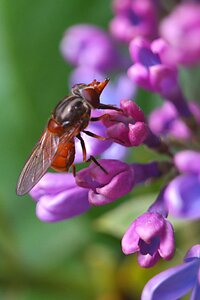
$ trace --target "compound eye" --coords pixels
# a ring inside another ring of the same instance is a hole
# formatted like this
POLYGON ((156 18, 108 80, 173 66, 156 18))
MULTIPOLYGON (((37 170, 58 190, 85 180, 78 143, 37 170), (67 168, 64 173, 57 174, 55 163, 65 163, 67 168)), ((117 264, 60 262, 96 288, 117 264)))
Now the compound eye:
POLYGON ((95 89, 90 87, 86 88, 85 88, 81 90, 81 94, 84 99, 94 108, 98 108, 100 102, 99 95, 95 89))

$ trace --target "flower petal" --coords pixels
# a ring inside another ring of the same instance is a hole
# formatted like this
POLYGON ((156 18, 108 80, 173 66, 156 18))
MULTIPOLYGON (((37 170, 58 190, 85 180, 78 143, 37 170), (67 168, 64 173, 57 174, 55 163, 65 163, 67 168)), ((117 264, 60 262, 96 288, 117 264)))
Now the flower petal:
POLYGON ((167 260, 172 258, 174 254, 175 249, 174 240, 174 231, 172 226, 167 220, 165 223, 165 229, 162 233, 160 237, 160 246, 158 251, 161 257, 167 260))
POLYGON ((160 214, 156 213, 152 213, 148 212, 144 214, 137 218, 135 222, 136 222, 135 229, 140 238, 146 242, 146 243, 150 243, 152 238, 156 236, 156 235, 160 235, 165 225, 165 221, 163 217, 160 214))
POLYGON ((179 88, 178 82, 177 79, 178 74, 176 69, 168 66, 169 65, 160 64, 162 65, 156 65, 151 67, 150 70, 150 79, 151 85, 154 91, 159 93, 164 97, 171 99, 176 93, 179 88))
POLYGON ((195 173, 200 174, 200 152, 190 150, 186 150, 184 151, 178 152, 175 156, 174 161, 176 166, 180 172, 182 172, 195 173))
POLYGON ((134 173, 132 177, 131 175, 131 171, 132 169, 125 171, 120 173, 114 177, 112 179, 108 184, 96 189, 97 193, 104 195, 104 196, 109 198, 112 201, 119 198, 123 196, 131 191, 134 185, 134 173))
POLYGON ((142 110, 134 101, 125 99, 120 101, 120 107, 126 115, 131 117, 136 121, 145 122, 145 116, 143 111, 142 110))
POLYGON ((194 219, 200 217, 200 182, 198 176, 194 175, 185 174, 177 177, 169 184, 165 191, 165 202, 170 214, 176 217, 183 218, 194 219))
POLYGON ((122 243, 122 249, 123 253, 127 255, 130 254, 135 253, 133 252, 139 251, 139 244, 138 246, 139 241, 139 237, 136 232, 135 229, 135 222, 133 222, 129 227, 125 233, 122 239, 121 245, 122 243))
POLYGON ((127 71, 127 73, 130 79, 135 83, 142 87, 147 89, 151 89, 150 81, 149 76, 149 70, 145 67, 139 63, 136 63, 130 67, 127 71))
POLYGON ((131 144, 129 140, 129 130, 125 124, 121 123, 115 123, 115 124, 111 126, 107 129, 107 133, 108 137, 114 141, 115 142, 127 147, 130 147, 131 145, 131 144))
POLYGON ((39 219, 45 222, 54 222, 74 217, 83 213, 90 209, 90 205, 88 199, 88 190, 78 187, 65 191, 55 195, 49 195, 43 196, 37 204, 36 209, 36 214, 39 219))
POLYGON ((198 38, 197 38, 200 34, 200 17, 199 19, 200 11, 200 6, 198 1, 181 1, 181 3, 175 7, 172 11, 168 16, 164 18, 160 24, 160 33, 163 38, 168 42, 170 46, 168 50, 163 53, 163 58, 165 54, 165 61, 169 63, 177 65, 179 63, 184 65, 188 65, 198 63, 200 58, 200 42, 198 38))
POLYGON ((196 282, 196 283, 192 291, 192 293, 190 299, 191 300, 199 300, 200 298, 200 286, 199 282, 196 282))
POLYGON ((92 205, 99 206, 107 204, 113 201, 113 200, 109 198, 104 195, 94 192, 96 191, 90 190, 89 189, 89 193, 88 195, 89 199, 89 203, 92 205))
POLYGON ((142 144, 146 139, 148 136, 149 132, 149 128, 147 124, 143 122, 137 122, 134 124, 129 124, 129 132, 128 136, 132 146, 138 146, 142 144))
POLYGON ((199 263, 195 260, 190 262, 189 262, 167 270, 157 275, 150 280, 145 286, 142 293, 141 300, 155 300, 159 299, 166 300, 175 300, 185 294, 195 285, 199 263))
POLYGON ((101 187, 96 187, 96 190, 92 192, 93 191, 90 191, 89 196, 89 200, 91 204, 98 205, 103 205, 112 202, 130 192, 134 185, 134 174, 133 170, 130 168, 117 174, 112 178, 111 178, 110 182, 106 184, 101 187))
POLYGON ((158 252, 156 252, 152 255, 149 254, 143 255, 139 252, 138 255, 138 262, 141 267, 145 268, 149 268, 153 266, 160 260, 160 256, 158 252))
POLYGON ((184 260, 186 262, 191 260, 192 259, 196 258, 200 258, 200 244, 195 244, 197 245, 192 246, 188 252, 186 254, 184 260))
POLYGON ((49 195, 54 195, 64 190, 68 190, 75 187, 76 183, 73 174, 69 173, 62 174, 58 173, 53 173, 47 172, 41 179, 37 184, 30 192, 31 197, 35 200, 37 201, 43 196, 48 194, 49 195))
POLYGON ((77 184, 80 186, 94 189, 98 187, 101 187, 107 184, 111 181, 113 177, 118 175, 120 173, 125 171, 129 171, 131 176, 132 172, 133 174, 131 167, 127 164, 123 162, 117 160, 111 159, 99 159, 98 161, 103 168, 109 173, 105 174, 97 165, 93 163, 87 168, 83 169, 77 173, 76 180, 77 184))

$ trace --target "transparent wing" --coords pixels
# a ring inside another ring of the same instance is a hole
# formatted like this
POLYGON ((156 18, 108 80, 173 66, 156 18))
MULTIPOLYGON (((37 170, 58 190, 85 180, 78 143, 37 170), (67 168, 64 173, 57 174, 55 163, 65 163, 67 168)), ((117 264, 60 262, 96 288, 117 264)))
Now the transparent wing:
POLYGON ((36 145, 32 152, 21 173, 18 180, 16 191, 17 195, 23 195, 27 193, 34 187, 47 171, 51 165, 53 161, 59 154, 62 150, 66 143, 79 134, 81 130, 82 126, 82 121, 76 123, 76 125, 69 129, 60 137, 50 132, 46 129, 43 134, 39 141, 36 145), (58 152, 58 145, 60 146, 58 152))
POLYGON ((23 195, 29 192, 37 183, 43 176, 51 165, 53 159, 56 152, 58 148, 59 141, 59 137, 54 134, 53 134, 46 129, 42 135, 39 141, 36 145, 32 152, 23 169, 19 177, 17 185, 17 190, 16 188, 17 195, 23 195))

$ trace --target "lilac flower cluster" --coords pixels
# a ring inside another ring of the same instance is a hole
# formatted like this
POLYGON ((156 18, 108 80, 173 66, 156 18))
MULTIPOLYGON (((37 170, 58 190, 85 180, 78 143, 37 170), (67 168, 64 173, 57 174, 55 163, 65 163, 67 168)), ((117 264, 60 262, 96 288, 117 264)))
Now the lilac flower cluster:
MULTIPOLYGON (((84 213, 94 206, 106 205, 122 197, 138 186, 162 177, 163 184, 154 203, 150 206, 148 210, 132 222, 122 238, 122 251, 127 255, 137 252, 138 262, 142 267, 148 268, 153 266, 161 259, 169 260, 173 257, 175 249, 175 238, 173 226, 168 219, 168 215, 184 219, 200 219, 200 139, 199 135, 200 115, 200 107, 197 102, 185 97, 179 82, 179 65, 187 66, 200 62, 200 4, 196 2, 184 2, 176 6, 166 17, 161 19, 162 11, 162 6, 155 1, 147 0, 113 0, 113 6, 114 16, 110 23, 108 33, 93 25, 83 24, 73 26, 66 31, 61 43, 61 52, 65 60, 73 65, 74 69, 69 80, 71 84, 82 82, 89 82, 95 78, 99 81, 108 76, 112 79, 110 85, 102 94, 101 102, 118 105, 122 111, 107 110, 102 112, 101 121, 90 124, 88 129, 99 135, 106 136, 107 140, 103 141, 89 137, 85 140, 88 155, 102 155, 98 162, 106 171, 105 173, 94 163, 78 172, 75 179, 71 173, 67 174, 47 173, 33 189, 30 194, 36 202, 36 213, 39 219, 48 222, 54 222, 68 219, 84 213), (164 101, 163 105, 152 111, 147 121, 141 108, 134 102, 130 100, 136 91, 136 87, 145 89, 150 92, 159 94, 164 101), (137 162, 127 163, 123 161, 126 157, 127 150, 144 145, 157 153, 162 154, 161 159, 141 164, 137 162)), ((159 274, 149 281, 143 290, 142 299, 177 299, 192 289, 191 299, 199 299, 200 295, 199 278, 200 254, 200 245, 194 245, 186 255, 184 264, 170 269, 159 274)), ((82 154, 80 146, 77 142, 77 151, 76 161, 81 161, 82 154)), ((97 116, 97 112, 93 111, 93 116, 97 116)))

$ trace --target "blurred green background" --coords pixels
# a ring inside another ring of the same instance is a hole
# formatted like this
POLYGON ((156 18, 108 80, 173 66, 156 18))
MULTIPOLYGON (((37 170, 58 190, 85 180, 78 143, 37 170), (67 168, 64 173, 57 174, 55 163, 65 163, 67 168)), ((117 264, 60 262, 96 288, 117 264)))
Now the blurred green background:
MULTIPOLYGON (((43 0, 20 0, 16 1, 6 0, 0 0, 0 117, 1 122, 0 171, 0 299, 62 299, 77 300, 82 299, 113 300, 140 299, 141 290, 145 283, 153 274, 157 273, 159 269, 143 270, 137 267, 136 259, 132 257, 126 258, 121 252, 120 237, 126 227, 135 217, 130 210, 130 205, 135 209, 135 216, 149 205, 145 203, 137 207, 135 201, 126 206, 115 208, 119 204, 114 204, 101 208, 94 208, 88 213, 75 219, 54 224, 46 224, 39 221, 35 215, 35 205, 29 196, 19 197, 15 196, 15 184, 24 162, 38 138, 52 109, 60 98, 68 92, 68 76, 71 68, 63 60, 59 51, 59 43, 66 28, 76 23, 90 22, 105 28, 112 16, 111 7, 111 2, 107 0, 95 1, 89 0, 85 1, 79 0, 68 1, 64 0, 51 1, 43 0)), ((148 95, 141 93, 143 103, 148 95)), ((163 263, 165 269, 170 264, 163 263)), ((142 203, 143 197, 137 202, 142 203)), ((183 77, 188 78, 183 71, 183 77)))

